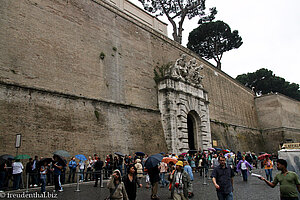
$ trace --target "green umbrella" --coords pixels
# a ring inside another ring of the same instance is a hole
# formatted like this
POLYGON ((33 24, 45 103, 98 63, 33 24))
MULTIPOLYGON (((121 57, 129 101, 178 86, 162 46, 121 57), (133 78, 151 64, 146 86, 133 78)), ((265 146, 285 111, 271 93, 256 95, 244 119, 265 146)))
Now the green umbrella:
POLYGON ((18 155, 15 157, 14 158, 15 160, 22 159, 27 159, 31 158, 31 156, 24 154, 22 155, 18 155))

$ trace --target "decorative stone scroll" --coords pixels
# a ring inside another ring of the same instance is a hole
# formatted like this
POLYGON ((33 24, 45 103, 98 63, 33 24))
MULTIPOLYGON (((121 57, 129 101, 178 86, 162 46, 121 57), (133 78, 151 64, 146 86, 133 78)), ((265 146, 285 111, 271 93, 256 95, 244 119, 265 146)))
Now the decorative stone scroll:
POLYGON ((189 61, 186 61, 186 55, 184 54, 182 54, 180 58, 177 59, 175 63, 171 66, 166 74, 166 76, 168 76, 176 80, 180 80, 188 83, 194 86, 203 88, 202 83, 203 76, 200 75, 200 71, 203 69, 203 65, 202 64, 198 66, 195 58, 193 58, 189 61))

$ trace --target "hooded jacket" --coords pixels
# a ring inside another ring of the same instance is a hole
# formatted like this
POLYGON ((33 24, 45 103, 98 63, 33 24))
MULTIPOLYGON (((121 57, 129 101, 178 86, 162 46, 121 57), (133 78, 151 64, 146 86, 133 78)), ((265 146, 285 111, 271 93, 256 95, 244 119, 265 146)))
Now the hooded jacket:
POLYGON ((112 175, 110 178, 107 184, 107 188, 110 190, 111 198, 112 199, 124 200, 128 200, 128 197, 126 191, 125 186, 121 179, 121 175, 120 171, 116 169, 116 170, 113 171, 113 175, 116 171, 119 175, 119 183, 117 186, 114 181, 114 177, 112 175), (118 187, 117 188, 117 189, 114 188, 118 187))
POLYGON ((141 163, 141 160, 139 159, 135 160, 138 162, 135 164, 135 166, 137 170, 137 178, 142 178, 143 176, 143 167, 141 163))

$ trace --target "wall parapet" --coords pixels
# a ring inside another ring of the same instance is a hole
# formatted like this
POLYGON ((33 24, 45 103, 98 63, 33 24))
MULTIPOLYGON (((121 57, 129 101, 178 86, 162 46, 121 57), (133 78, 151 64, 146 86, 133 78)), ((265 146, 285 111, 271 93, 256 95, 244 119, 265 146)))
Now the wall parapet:
MULTIPOLYGON (((161 21, 157 18, 149 14, 134 4, 130 2, 127 0, 107 0, 108 2, 112 4, 125 13, 136 19, 152 28, 157 31, 166 36, 168 36, 167 29, 167 24, 161 21)), ((92 1, 96 1, 98 0, 94 0, 92 1)))

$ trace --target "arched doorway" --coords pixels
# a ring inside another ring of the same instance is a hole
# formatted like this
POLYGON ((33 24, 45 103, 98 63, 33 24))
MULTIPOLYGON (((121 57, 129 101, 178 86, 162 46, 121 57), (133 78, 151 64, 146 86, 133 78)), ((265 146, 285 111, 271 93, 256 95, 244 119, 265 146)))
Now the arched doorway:
POLYGON ((197 123, 194 116, 193 112, 192 111, 188 113, 187 117, 187 121, 188 137, 188 145, 190 150, 197 150, 198 147, 197 142, 197 123))

